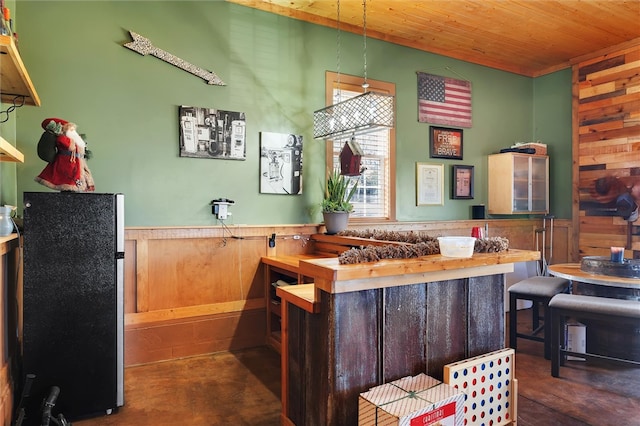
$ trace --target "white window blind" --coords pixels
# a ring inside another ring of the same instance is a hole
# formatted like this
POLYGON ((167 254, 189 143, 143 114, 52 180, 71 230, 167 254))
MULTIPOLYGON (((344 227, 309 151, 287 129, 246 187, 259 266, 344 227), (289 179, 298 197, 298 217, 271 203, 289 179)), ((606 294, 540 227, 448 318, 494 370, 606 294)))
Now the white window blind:
MULTIPOLYGON (((390 218, 390 132, 387 128, 355 137, 363 151, 361 166, 365 169, 360 177, 351 177, 358 180, 358 189, 351 201, 354 207, 351 217, 356 218, 366 218, 387 220, 390 218)), ((340 153, 345 143, 341 141, 333 143, 333 162, 332 167, 340 168, 340 153)), ((343 89, 340 92, 340 97, 343 101, 363 93, 343 89)), ((334 88, 334 99, 338 94, 338 90, 334 88)))

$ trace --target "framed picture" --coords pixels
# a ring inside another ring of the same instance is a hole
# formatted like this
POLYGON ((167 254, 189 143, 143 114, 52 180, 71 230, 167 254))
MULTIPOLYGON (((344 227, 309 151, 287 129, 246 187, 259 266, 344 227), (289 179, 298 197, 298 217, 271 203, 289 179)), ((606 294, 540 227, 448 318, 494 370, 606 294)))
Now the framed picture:
POLYGON ((444 205, 444 172, 443 174, 444 164, 416 163, 416 205, 444 205))
POLYGON ((458 129, 430 126, 430 158, 437 158, 456 159, 463 160, 463 130, 458 129))
POLYGON ((179 109, 179 157, 186 157, 233 160, 246 160, 245 112, 228 111, 202 107, 195 107, 182 105, 179 109))
POLYGON ((267 194, 274 194, 297 195, 302 193, 302 186, 303 136, 290 133, 282 133, 260 132, 260 193, 267 194))
POLYGON ((452 190, 451 199, 474 199, 474 166, 462 165, 454 165, 452 168, 452 190))

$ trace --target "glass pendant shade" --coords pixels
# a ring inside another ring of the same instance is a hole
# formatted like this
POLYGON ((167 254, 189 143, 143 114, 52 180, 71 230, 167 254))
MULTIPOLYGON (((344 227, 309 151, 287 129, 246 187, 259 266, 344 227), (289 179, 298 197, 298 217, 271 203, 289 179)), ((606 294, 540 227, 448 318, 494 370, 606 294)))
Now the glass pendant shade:
POLYGON ((316 111, 313 115, 315 139, 328 139, 337 140, 378 130, 382 128, 392 128, 394 124, 394 96, 371 91, 316 111))

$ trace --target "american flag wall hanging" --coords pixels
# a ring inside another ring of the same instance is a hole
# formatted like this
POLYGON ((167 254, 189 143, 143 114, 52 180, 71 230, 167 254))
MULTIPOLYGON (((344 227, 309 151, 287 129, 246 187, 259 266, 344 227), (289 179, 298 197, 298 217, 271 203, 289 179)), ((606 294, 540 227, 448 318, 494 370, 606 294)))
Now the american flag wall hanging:
POLYGON ((418 100, 419 122, 426 122, 434 124, 441 124, 468 128, 472 127, 471 84, 469 81, 461 80, 419 72, 418 73, 418 100))

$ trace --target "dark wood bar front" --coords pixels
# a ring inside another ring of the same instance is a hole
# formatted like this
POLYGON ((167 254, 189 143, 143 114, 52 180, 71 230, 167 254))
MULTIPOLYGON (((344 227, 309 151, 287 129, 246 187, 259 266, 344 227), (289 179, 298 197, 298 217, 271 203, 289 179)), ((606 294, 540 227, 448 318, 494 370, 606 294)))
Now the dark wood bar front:
POLYGON ((286 310, 283 337, 283 370, 283 424, 308 425, 357 425, 359 393, 383 383, 422 372, 441 380, 445 364, 499 349, 504 348, 504 274, 513 270, 513 263, 539 259, 539 251, 508 250, 502 253, 476 253, 469 259, 446 258, 439 255, 427 256, 415 259, 398 259, 352 265, 339 265, 337 258, 300 260, 300 274, 315 279, 315 309, 297 306, 294 299, 282 306, 286 310))

